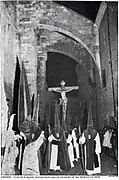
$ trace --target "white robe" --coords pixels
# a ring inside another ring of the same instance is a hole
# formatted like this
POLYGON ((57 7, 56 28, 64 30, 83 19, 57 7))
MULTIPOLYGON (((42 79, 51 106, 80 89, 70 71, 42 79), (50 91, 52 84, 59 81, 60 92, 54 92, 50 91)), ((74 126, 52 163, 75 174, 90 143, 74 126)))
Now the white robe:
MULTIPOLYGON (((98 132, 94 140, 95 142, 96 140, 96 144, 95 153, 97 154, 98 158, 99 167, 95 168, 94 166, 94 170, 87 170, 86 168, 86 163, 87 165, 86 161, 86 157, 85 160, 85 169, 88 175, 97 174, 101 173, 101 160, 100 159, 101 147, 99 134, 98 132)), ((79 139, 79 143, 84 144, 86 140, 85 135, 84 137, 84 133, 83 133, 81 138, 79 139)), ((86 145, 84 145, 84 146, 85 158, 86 156, 86 145)))
POLYGON ((72 141, 72 135, 69 134, 68 136, 67 143, 69 144, 68 149, 69 156, 71 167, 74 167, 74 162, 73 164, 74 158, 73 148, 72 141))
MULTIPOLYGON (((58 145, 52 144, 51 148, 51 152, 50 165, 50 170, 60 170, 60 166, 57 166, 58 154, 58 145)), ((50 135, 48 139, 51 143, 52 141, 53 140, 59 141, 61 140, 57 140, 52 134, 51 137, 50 135)))
POLYGON ((72 131, 72 136, 74 144, 74 145, 76 152, 76 160, 80 159, 79 158, 79 146, 77 142, 76 134, 74 128, 72 131))
POLYGON ((5 141, 5 151, 4 156, 2 160, 2 175, 13 175, 15 174, 15 170, 14 167, 16 158, 18 154, 18 148, 16 146, 16 142, 14 140, 16 139, 17 135, 15 135, 13 129, 12 131, 13 123, 13 122, 15 114, 12 114, 10 118, 9 126, 7 132, 3 135, 5 135, 4 137, 5 139, 4 143, 5 141))
POLYGON ((6 133, 7 129, 8 117, 8 105, 7 104, 5 91, 3 78, 2 75, 0 79, 1 89, 1 125, 0 123, 1 129, 1 147, 4 147, 6 142, 6 133))
POLYGON ((110 141, 112 134, 112 132, 110 132, 107 130, 104 135, 103 146, 106 147, 112 148, 112 145, 110 141))
POLYGON ((42 131, 39 137, 36 141, 29 144, 25 147, 23 158, 22 170, 22 174, 25 175, 40 175, 39 168, 38 154, 37 153, 38 149, 40 148, 43 143, 44 139, 44 132, 42 131))
POLYGON ((18 155, 18 148, 16 146, 16 142, 12 142, 15 144, 9 146, 9 150, 4 160, 4 163, 2 165, 2 175, 15 175, 15 169, 14 169, 16 158, 18 155))

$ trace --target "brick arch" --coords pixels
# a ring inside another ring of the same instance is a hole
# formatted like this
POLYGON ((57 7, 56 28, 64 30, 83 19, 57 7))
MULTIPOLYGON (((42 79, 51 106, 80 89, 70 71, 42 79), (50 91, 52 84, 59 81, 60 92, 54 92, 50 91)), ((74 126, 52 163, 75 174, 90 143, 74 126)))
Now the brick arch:
MULTIPOLYGON (((71 47, 69 51, 68 52, 68 48, 64 50, 62 50, 62 45, 60 46, 55 46, 56 44, 53 46, 54 45, 47 46, 47 50, 50 51, 59 52, 63 52, 63 54, 65 54, 76 60, 78 62, 83 64, 84 68, 87 62, 84 62, 83 61, 85 61, 83 58, 83 60, 81 63, 81 59, 79 59, 80 55, 80 51, 81 52, 86 54, 87 52, 91 58, 89 58, 89 62, 90 60, 94 60, 93 61, 99 71, 99 68, 94 56, 91 52, 89 48, 85 45, 85 43, 80 40, 80 39, 76 37, 72 34, 60 28, 55 27, 47 25, 48 24, 42 24, 42 25, 40 24, 36 30, 35 30, 38 34, 39 30, 46 30, 50 32, 49 37, 53 32, 57 32, 59 35, 61 32, 62 37, 64 37, 66 38, 62 40, 61 43, 64 44, 64 43, 68 45, 67 39, 70 40, 71 45, 72 43, 72 48, 74 45, 75 49, 72 51, 71 47), (79 45, 83 47, 80 48, 78 47, 79 45)), ((51 42, 50 42, 51 44, 53 43, 51 42)))
MULTIPOLYGON (((48 52, 54 52, 58 53, 63 54, 70 57, 71 58, 76 61, 84 67, 87 71, 90 70, 92 71, 92 67, 93 69, 94 67, 97 74, 97 78, 100 82, 100 75, 98 69, 89 53, 86 50, 81 44, 79 47, 79 43, 75 42, 74 40, 70 39, 67 37, 64 38, 59 40, 53 44, 54 43, 49 43, 52 45, 47 45, 46 50, 48 52), (70 47, 69 49, 68 43, 70 43, 70 47), (88 61, 88 67, 87 64, 87 59, 88 61), (92 62, 92 63, 90 62, 91 60, 92 62), (67 47, 68 45, 68 49, 67 47)), ((92 79, 92 78, 89 73, 90 78, 92 79)))
MULTIPOLYGON (((59 38, 56 43, 56 40, 53 44, 53 41, 49 43, 51 44, 46 46, 46 50, 49 52, 58 52, 62 54, 64 54, 70 57, 79 63, 86 68, 87 68, 87 60, 88 58, 88 62, 93 61, 92 58, 85 48, 80 44, 72 39, 71 39, 68 37, 63 35, 61 36, 60 34, 60 38, 59 38), (86 56, 88 57, 86 60, 86 56)), ((50 34, 52 40, 52 34, 54 33, 50 33, 50 34)))
MULTIPOLYGON (((71 58, 82 65, 88 72, 91 70, 92 70, 92 62, 94 66, 94 64, 93 60, 91 56, 83 46, 78 42, 68 36, 67 37, 64 33, 62 34, 60 33, 55 31, 51 31, 48 29, 37 29, 36 33, 37 39, 37 43, 39 46, 39 52, 40 56, 45 56, 43 55, 42 54, 41 45, 43 42, 45 46, 46 45, 43 49, 45 52, 43 53, 51 52, 55 52, 66 55, 67 56, 71 58)), ((90 72, 89 75, 90 77, 90 72)), ((91 78, 92 80, 92 77, 91 78)))
MULTIPOLYGON (((83 65, 83 68, 87 70, 87 68, 84 64, 80 63, 82 62, 78 60, 80 59, 73 58, 75 57, 65 51, 56 49, 55 48, 53 49, 54 48, 49 48, 47 52, 50 52, 59 53, 67 56, 79 63, 82 67, 83 65)), ((93 82, 92 76, 91 78, 90 74, 89 73, 89 75, 93 82)))
POLYGON ((25 6, 27 5, 22 6, 22 12, 19 11, 19 23, 23 25, 24 27, 28 25, 34 27, 32 28, 36 28, 43 29, 43 28, 48 29, 52 31, 56 31, 62 33, 63 33, 71 38, 72 38, 83 45, 83 46, 89 53, 92 57, 95 63, 99 70, 99 67, 95 57, 94 47, 95 49, 94 36, 94 23, 90 20, 83 16, 65 7, 55 3, 51 1, 43 1, 42 4, 43 4, 41 7, 41 2, 39 1, 32 1, 32 2, 29 6, 31 7, 25 6))
POLYGON ((66 51, 59 50, 54 48, 55 49, 51 48, 50 49, 49 47, 47 52, 51 52, 63 54, 67 56, 68 56, 73 59, 79 63, 80 63, 78 59, 74 58, 74 55, 73 57, 70 53, 69 55, 66 51))
POLYGON ((38 27, 38 29, 48 29, 49 30, 58 32, 64 34, 64 35, 69 36, 69 38, 73 39, 82 45, 87 51, 91 56, 98 68, 98 65, 95 58, 93 54, 89 48, 81 39, 77 37, 73 34, 59 27, 54 26, 45 24, 40 24, 36 27, 38 27))

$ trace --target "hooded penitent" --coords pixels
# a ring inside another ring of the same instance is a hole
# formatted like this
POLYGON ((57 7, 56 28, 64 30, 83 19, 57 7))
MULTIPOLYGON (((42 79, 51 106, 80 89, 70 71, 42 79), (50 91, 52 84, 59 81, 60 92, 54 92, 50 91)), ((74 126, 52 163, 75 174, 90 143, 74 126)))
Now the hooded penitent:
POLYGON ((12 131, 13 127, 13 123, 15 115, 16 114, 12 114, 10 118, 9 126, 7 132, 6 131, 5 146, 5 150, 2 163, 2 175, 14 175, 15 173, 14 166, 16 162, 16 158, 18 154, 18 147, 17 149, 15 140, 19 139, 19 135, 15 135, 13 129, 12 131))
POLYGON ((87 136, 91 136, 93 139, 95 137, 97 132, 94 128, 94 126, 92 116, 92 104, 90 101, 89 106, 88 115, 87 128, 85 131, 85 134, 86 138, 91 138, 89 137, 87 136))
POLYGON ((100 173, 101 171, 100 154, 98 153, 101 153, 101 147, 100 142, 99 135, 95 129, 94 128, 92 117, 92 112, 91 101, 89 104, 88 119, 87 128, 84 132, 82 136, 81 141, 82 144, 85 143, 84 150, 85 148, 85 169, 87 173, 87 174, 91 174, 100 173))

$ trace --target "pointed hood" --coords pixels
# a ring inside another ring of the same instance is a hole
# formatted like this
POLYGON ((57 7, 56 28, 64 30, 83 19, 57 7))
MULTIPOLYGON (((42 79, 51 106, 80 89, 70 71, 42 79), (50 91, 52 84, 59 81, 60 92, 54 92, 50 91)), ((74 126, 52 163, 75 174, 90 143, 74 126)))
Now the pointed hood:
POLYGON ((57 100, 55 100, 55 107, 54 120, 54 127, 55 133, 60 132, 60 126, 59 113, 59 108, 57 100))
POLYGON ((91 127, 92 128, 94 129, 94 126, 92 118, 92 103, 90 101, 89 106, 88 113, 88 117, 87 128, 91 127))
POLYGON ((8 128, 8 132, 14 131, 11 129, 13 128, 13 124, 14 118, 16 114, 12 114, 10 117, 10 120, 8 128))
POLYGON ((29 90, 27 77, 24 66, 24 65, 22 60, 21 72, 20 79, 19 90, 19 94, 18 109, 18 125, 20 126, 28 116, 30 113, 31 115, 31 107, 30 94, 29 90))
POLYGON ((38 94, 34 102, 33 103, 33 109, 32 118, 32 122, 37 124, 37 127, 40 122, 38 122, 39 106, 39 96, 38 94))

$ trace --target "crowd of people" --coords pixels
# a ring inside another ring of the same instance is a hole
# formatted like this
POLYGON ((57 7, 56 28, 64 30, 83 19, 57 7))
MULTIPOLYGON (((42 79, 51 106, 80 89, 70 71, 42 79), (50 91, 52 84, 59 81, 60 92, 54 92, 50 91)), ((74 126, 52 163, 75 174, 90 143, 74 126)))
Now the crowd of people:
POLYGON ((100 141, 101 143, 102 154, 104 154, 106 156, 111 156, 115 158, 116 162, 116 164, 118 164, 117 160, 118 162, 118 130, 116 128, 108 127, 110 126, 106 126, 101 130, 99 130, 100 141))
POLYGON ((9 126, 6 135, 6 143, 4 148, 2 148, 2 175, 16 175, 14 174, 23 175, 38 175, 42 174, 42 168, 46 168, 48 173, 55 171, 59 171, 68 170, 75 167, 75 162, 80 161, 82 164, 82 171, 86 174, 90 175, 93 174, 97 174, 101 173, 101 161, 100 156, 103 152, 106 156, 110 156, 113 153, 114 158, 118 161, 118 149, 117 130, 113 128, 106 127, 102 130, 96 131, 92 125, 88 125, 86 130, 82 134, 79 126, 68 131, 64 133, 64 140, 62 139, 63 135, 62 131, 56 128, 55 130, 53 129, 49 134, 44 131, 45 130, 38 126, 32 136, 32 142, 28 143, 26 134, 22 132, 17 133, 12 130, 13 120, 16 114, 12 114, 10 118, 9 126), (66 164, 67 163, 67 168, 66 169, 66 164), (67 157, 66 155, 67 152, 67 157))
MULTIPOLYGON (((103 154, 106 156, 113 156, 117 163, 118 159, 118 133, 117 129, 105 126, 102 130, 98 131, 94 129, 92 118, 88 118, 87 127, 82 133, 81 130, 80 125, 69 130, 64 130, 63 128, 59 127, 52 128, 48 125, 43 126, 40 124, 32 124, 32 133, 30 130, 31 138, 30 140, 29 138, 27 130, 23 131, 13 131, 13 125, 14 119, 16 115, 12 114, 9 118, 9 121, 5 135, 5 140, 4 147, 1 148, 1 159, 2 175, 41 175, 43 169, 46 169, 49 175, 52 171, 67 171, 71 168, 75 168, 75 162, 81 161, 81 166, 83 173, 88 175, 97 174, 101 174, 101 160, 100 156, 103 154)), ((26 119, 28 120, 30 116, 26 119)))
POLYGON ((22 164, 20 159, 23 155, 23 153, 22 149, 23 149, 25 145, 26 137, 24 133, 22 132, 17 132, 13 131, 13 123, 15 115, 16 114, 12 114, 10 118, 9 125, 4 137, 4 142, 5 140, 4 148, 2 145, 1 150, 1 163, 2 175, 14 175, 16 174, 16 170, 19 166, 19 170, 22 164))

